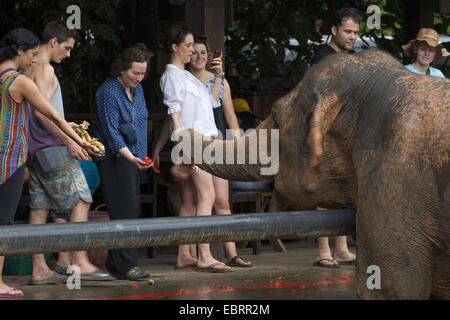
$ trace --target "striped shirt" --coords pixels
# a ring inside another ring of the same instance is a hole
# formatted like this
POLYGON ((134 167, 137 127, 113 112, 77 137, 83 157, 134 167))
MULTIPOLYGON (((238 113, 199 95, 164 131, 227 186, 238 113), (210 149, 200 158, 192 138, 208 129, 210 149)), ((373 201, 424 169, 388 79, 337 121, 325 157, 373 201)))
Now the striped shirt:
POLYGON ((15 172, 19 168, 27 161, 28 142, 29 110, 30 108, 28 102, 25 100, 21 103, 16 102, 9 94, 9 89, 11 85, 20 73, 14 72, 9 75, 5 81, 1 80, 0 83, 1 91, 0 95, 1 99, 0 126, 0 185, 5 183, 15 172))

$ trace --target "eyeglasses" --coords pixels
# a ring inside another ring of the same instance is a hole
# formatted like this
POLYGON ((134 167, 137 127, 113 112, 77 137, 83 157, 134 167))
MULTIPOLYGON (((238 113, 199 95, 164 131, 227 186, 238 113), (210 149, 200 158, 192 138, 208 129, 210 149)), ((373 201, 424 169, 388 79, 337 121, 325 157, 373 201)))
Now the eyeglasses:
POLYGON ((195 51, 194 50, 193 55, 206 55, 209 53, 205 50, 201 50, 203 51, 195 51))

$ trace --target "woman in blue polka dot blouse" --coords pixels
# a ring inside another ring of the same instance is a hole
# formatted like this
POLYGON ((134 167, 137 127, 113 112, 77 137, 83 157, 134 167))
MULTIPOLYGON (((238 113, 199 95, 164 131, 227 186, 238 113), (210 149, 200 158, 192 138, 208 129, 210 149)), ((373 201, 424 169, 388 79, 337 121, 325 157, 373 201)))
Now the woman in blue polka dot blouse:
MULTIPOLYGON (((143 159, 147 154, 147 125, 148 113, 142 87, 140 83, 144 78, 152 54, 142 45, 137 45, 123 51, 115 60, 111 69, 111 77, 105 81, 96 93, 96 127, 95 134, 105 146, 105 156, 94 159, 98 165, 101 181, 102 191, 107 207, 110 219, 137 219, 139 212, 140 200, 139 181, 139 171, 148 169, 153 165, 146 165, 143 159)), ((109 249, 106 264, 106 268, 119 279, 137 280, 149 277, 149 273, 138 268, 137 252, 135 248, 109 249)))

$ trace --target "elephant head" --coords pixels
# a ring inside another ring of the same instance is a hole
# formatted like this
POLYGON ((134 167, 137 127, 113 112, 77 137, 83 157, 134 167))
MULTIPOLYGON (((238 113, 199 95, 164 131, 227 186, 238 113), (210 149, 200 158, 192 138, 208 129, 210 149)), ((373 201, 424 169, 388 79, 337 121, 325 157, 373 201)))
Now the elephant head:
POLYGON ((228 141, 208 140, 190 130, 185 139, 196 142, 201 150, 212 149, 238 156, 240 150, 244 149, 243 163, 212 163, 197 161, 201 168, 225 179, 246 181, 265 180, 274 182, 274 190, 269 210, 273 211, 314 209, 319 206, 326 208, 356 208, 357 263, 355 287, 358 295, 364 298, 426 298, 433 294, 440 297, 450 298, 449 243, 450 233, 447 189, 450 184, 450 80, 413 75, 389 54, 379 51, 369 50, 358 54, 333 54, 309 70, 300 84, 273 105, 270 116, 253 131, 242 137, 228 141), (382 271, 381 291, 370 291, 366 286, 367 268, 372 265, 378 265, 382 271), (264 175, 261 170, 270 167, 260 150, 265 146, 277 156, 271 160, 278 161, 277 170, 264 175), (278 134, 278 141, 268 137, 278 134), (417 225, 418 220, 427 227, 417 225))

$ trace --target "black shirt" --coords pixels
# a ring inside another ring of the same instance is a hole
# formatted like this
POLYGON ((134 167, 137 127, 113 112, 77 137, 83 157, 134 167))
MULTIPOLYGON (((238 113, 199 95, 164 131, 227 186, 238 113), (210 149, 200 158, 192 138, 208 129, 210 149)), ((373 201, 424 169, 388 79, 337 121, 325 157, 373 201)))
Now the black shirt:
MULTIPOLYGON (((331 54, 337 53, 336 52, 331 46, 327 44, 318 50, 313 57, 312 56, 311 62, 313 65, 319 63, 322 59, 331 54)), ((355 53, 355 51, 354 50, 350 50, 346 52, 349 53, 355 53)))
POLYGON ((319 63, 322 59, 331 54, 336 53, 336 52, 332 47, 327 44, 318 50, 314 55, 311 60, 311 62, 313 65, 319 63))

